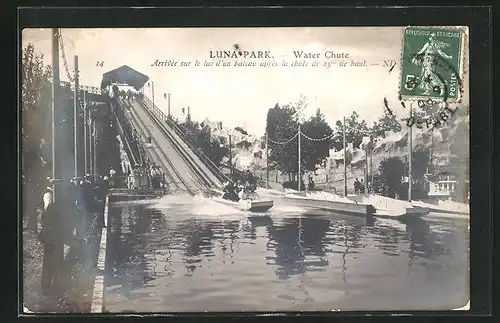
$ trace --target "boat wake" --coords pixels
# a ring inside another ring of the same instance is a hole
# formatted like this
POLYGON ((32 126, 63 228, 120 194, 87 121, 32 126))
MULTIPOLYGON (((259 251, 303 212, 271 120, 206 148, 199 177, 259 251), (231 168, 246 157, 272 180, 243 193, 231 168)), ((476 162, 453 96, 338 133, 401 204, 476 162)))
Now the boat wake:
POLYGON ((233 207, 216 202, 212 198, 201 195, 189 196, 176 196, 166 195, 159 199, 155 200, 149 207, 150 208, 158 209, 164 211, 165 214, 184 214, 188 216, 216 218, 239 218, 251 212, 244 212, 233 207))

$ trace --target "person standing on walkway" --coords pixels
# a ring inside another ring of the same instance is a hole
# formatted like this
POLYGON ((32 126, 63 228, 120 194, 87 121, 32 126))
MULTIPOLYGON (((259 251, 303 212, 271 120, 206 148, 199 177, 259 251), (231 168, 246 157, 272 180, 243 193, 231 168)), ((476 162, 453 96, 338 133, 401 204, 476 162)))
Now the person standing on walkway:
POLYGON ((116 172, 112 167, 109 172, 109 181, 110 187, 114 187, 115 185, 115 180, 116 172))
POLYGON ((39 235, 39 239, 43 245, 42 281, 41 282, 43 292, 46 296, 57 282, 58 278, 58 271, 63 264, 64 256, 63 244, 64 236, 64 222, 61 216, 59 204, 53 203, 53 191, 51 187, 47 187, 42 197, 44 206, 43 205, 42 218, 42 229, 39 235))

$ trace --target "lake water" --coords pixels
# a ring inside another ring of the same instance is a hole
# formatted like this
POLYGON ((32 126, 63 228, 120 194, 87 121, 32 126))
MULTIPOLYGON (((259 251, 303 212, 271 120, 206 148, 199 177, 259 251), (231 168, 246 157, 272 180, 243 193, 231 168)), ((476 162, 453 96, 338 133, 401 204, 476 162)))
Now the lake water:
POLYGON ((166 196, 159 200, 113 203, 109 211, 110 230, 108 237, 105 284, 105 309, 112 312, 295 311, 365 310, 447 310, 465 305, 469 299, 469 263, 467 250, 469 242, 466 220, 431 215, 405 223, 395 220, 379 219, 368 225, 363 218, 331 214, 318 214, 275 200, 275 207, 263 216, 255 216, 201 197, 166 196))

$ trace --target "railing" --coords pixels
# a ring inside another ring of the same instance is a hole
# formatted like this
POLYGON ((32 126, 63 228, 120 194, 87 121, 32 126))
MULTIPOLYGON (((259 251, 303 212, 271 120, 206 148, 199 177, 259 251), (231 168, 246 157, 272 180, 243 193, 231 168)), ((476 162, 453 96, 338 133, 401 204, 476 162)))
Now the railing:
POLYGON ((190 143, 188 139, 189 137, 163 112, 153 105, 152 101, 146 96, 144 96, 144 100, 151 106, 153 107, 152 110, 165 122, 174 129, 174 130, 194 153, 212 173, 219 181, 223 182, 228 180, 228 178, 208 156, 200 149, 194 146, 190 143))
POLYGON ((125 113, 121 104, 118 100, 114 101, 112 99, 111 103, 115 107, 114 111, 117 118, 118 124, 120 130, 123 134, 123 138, 129 151, 130 156, 134 164, 138 164, 138 161, 140 161, 140 149, 139 145, 136 140, 131 140, 132 134, 131 136, 131 131, 132 127, 126 118, 125 113), (130 143, 131 141, 135 143, 135 147, 130 143))
MULTIPOLYGON (((79 87, 80 92, 81 91, 86 91, 84 92, 95 94, 102 95, 106 94, 105 90, 102 89, 98 87, 81 85, 79 87)), ((75 88, 74 83, 64 81, 60 81, 60 86, 63 87, 70 88, 73 92, 75 88)))

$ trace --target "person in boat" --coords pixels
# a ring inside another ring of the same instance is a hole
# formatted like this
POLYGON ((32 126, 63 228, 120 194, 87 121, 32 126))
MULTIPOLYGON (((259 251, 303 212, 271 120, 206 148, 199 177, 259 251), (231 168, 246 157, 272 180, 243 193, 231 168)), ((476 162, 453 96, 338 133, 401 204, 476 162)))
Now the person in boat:
POLYGON ((238 196, 239 200, 244 200, 248 199, 248 185, 245 185, 240 183, 238 186, 238 196))
POLYGON ((243 190, 243 193, 241 197, 239 198, 246 200, 258 200, 259 198, 258 194, 256 192, 256 186, 255 184, 251 184, 247 182, 243 190))
POLYGON ((255 192, 257 185, 255 177, 253 175, 250 170, 247 170, 245 175, 246 183, 247 181, 247 186, 246 188, 248 192, 255 192))
POLYGON ((230 180, 223 185, 223 193, 222 198, 225 199, 233 201, 238 201, 239 199, 238 195, 236 191, 237 188, 234 182, 230 180))

